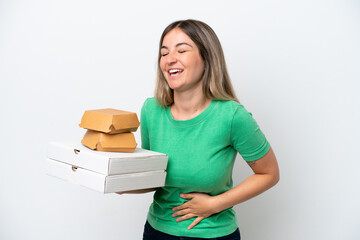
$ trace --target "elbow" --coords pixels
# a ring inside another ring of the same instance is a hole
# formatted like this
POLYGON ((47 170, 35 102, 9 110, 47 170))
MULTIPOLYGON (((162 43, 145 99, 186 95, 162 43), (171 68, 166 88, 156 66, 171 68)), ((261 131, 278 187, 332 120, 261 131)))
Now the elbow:
POLYGON ((280 180, 280 175, 278 171, 277 173, 273 175, 272 180, 272 186, 275 186, 280 180))
POLYGON ((272 169, 272 181, 274 187, 280 180, 280 170, 278 165, 276 162, 276 166, 272 169))
POLYGON ((274 179, 274 185, 276 185, 280 180, 280 175, 278 174, 274 179))

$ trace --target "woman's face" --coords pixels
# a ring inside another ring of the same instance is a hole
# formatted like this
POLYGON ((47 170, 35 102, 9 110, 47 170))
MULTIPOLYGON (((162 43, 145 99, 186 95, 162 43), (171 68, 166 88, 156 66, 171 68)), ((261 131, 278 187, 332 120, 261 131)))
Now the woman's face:
POLYGON ((163 40, 161 49, 160 67, 164 76, 172 90, 176 91, 184 91, 201 86, 201 81, 205 67, 198 48, 188 35, 184 33, 181 29, 175 28, 166 34, 163 40))

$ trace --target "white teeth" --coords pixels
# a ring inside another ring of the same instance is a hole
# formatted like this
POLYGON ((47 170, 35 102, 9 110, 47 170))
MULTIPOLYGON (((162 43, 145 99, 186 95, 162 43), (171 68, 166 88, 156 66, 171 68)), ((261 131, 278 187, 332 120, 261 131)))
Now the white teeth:
POLYGON ((182 70, 180 69, 170 69, 169 72, 171 74, 177 73, 178 72, 182 72, 182 70))

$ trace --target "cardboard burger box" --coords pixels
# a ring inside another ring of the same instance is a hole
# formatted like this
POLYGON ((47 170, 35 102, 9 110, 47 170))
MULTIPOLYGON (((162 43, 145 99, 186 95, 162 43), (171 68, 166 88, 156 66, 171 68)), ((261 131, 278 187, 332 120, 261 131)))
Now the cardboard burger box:
POLYGON ((103 193, 110 193, 133 190, 161 187, 165 184, 167 162, 169 157, 164 154, 137 148, 133 153, 111 152, 101 152, 90 149, 77 142, 49 142, 46 163, 46 170, 47 174, 73 183, 78 184, 103 193))
POLYGON ((83 138, 81 143, 94 150, 102 151, 121 152, 133 152, 137 146, 134 135, 130 132, 135 132, 140 124, 138 119, 136 113, 108 108, 106 109, 87 110, 83 115, 79 126, 83 128, 88 129, 83 138))
POLYGON ((81 142, 81 143, 90 148, 94 150, 102 151, 115 152, 127 152, 131 153, 135 151, 137 144, 133 133, 110 134, 108 134, 101 132, 91 130, 87 130, 81 142))
POLYGON ((115 134, 129 132, 135 132, 140 124, 136 113, 120 110, 108 108, 106 109, 87 110, 83 115, 79 126, 83 128, 101 132, 111 134, 115 134))

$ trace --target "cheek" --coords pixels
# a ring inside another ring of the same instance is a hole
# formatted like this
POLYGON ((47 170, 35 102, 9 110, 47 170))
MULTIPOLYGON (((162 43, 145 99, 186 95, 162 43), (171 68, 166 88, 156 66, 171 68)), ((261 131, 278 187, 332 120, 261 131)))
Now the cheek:
POLYGON ((204 62, 200 56, 195 56, 197 57, 192 56, 192 57, 187 58, 186 61, 190 66, 194 66, 194 68, 195 68, 197 72, 203 72, 205 67, 204 62))
POLYGON ((194 62, 195 69, 196 74, 195 72, 195 74, 199 77, 201 77, 203 75, 205 68, 205 66, 202 60, 199 61, 198 60, 195 64, 194 62))
POLYGON ((161 59, 160 58, 159 64, 161 71, 165 72, 164 71, 165 69, 165 64, 163 60, 161 59))
POLYGON ((200 56, 200 59, 198 61, 199 69, 201 69, 201 72, 204 72, 205 68, 205 64, 202 58, 200 56))

